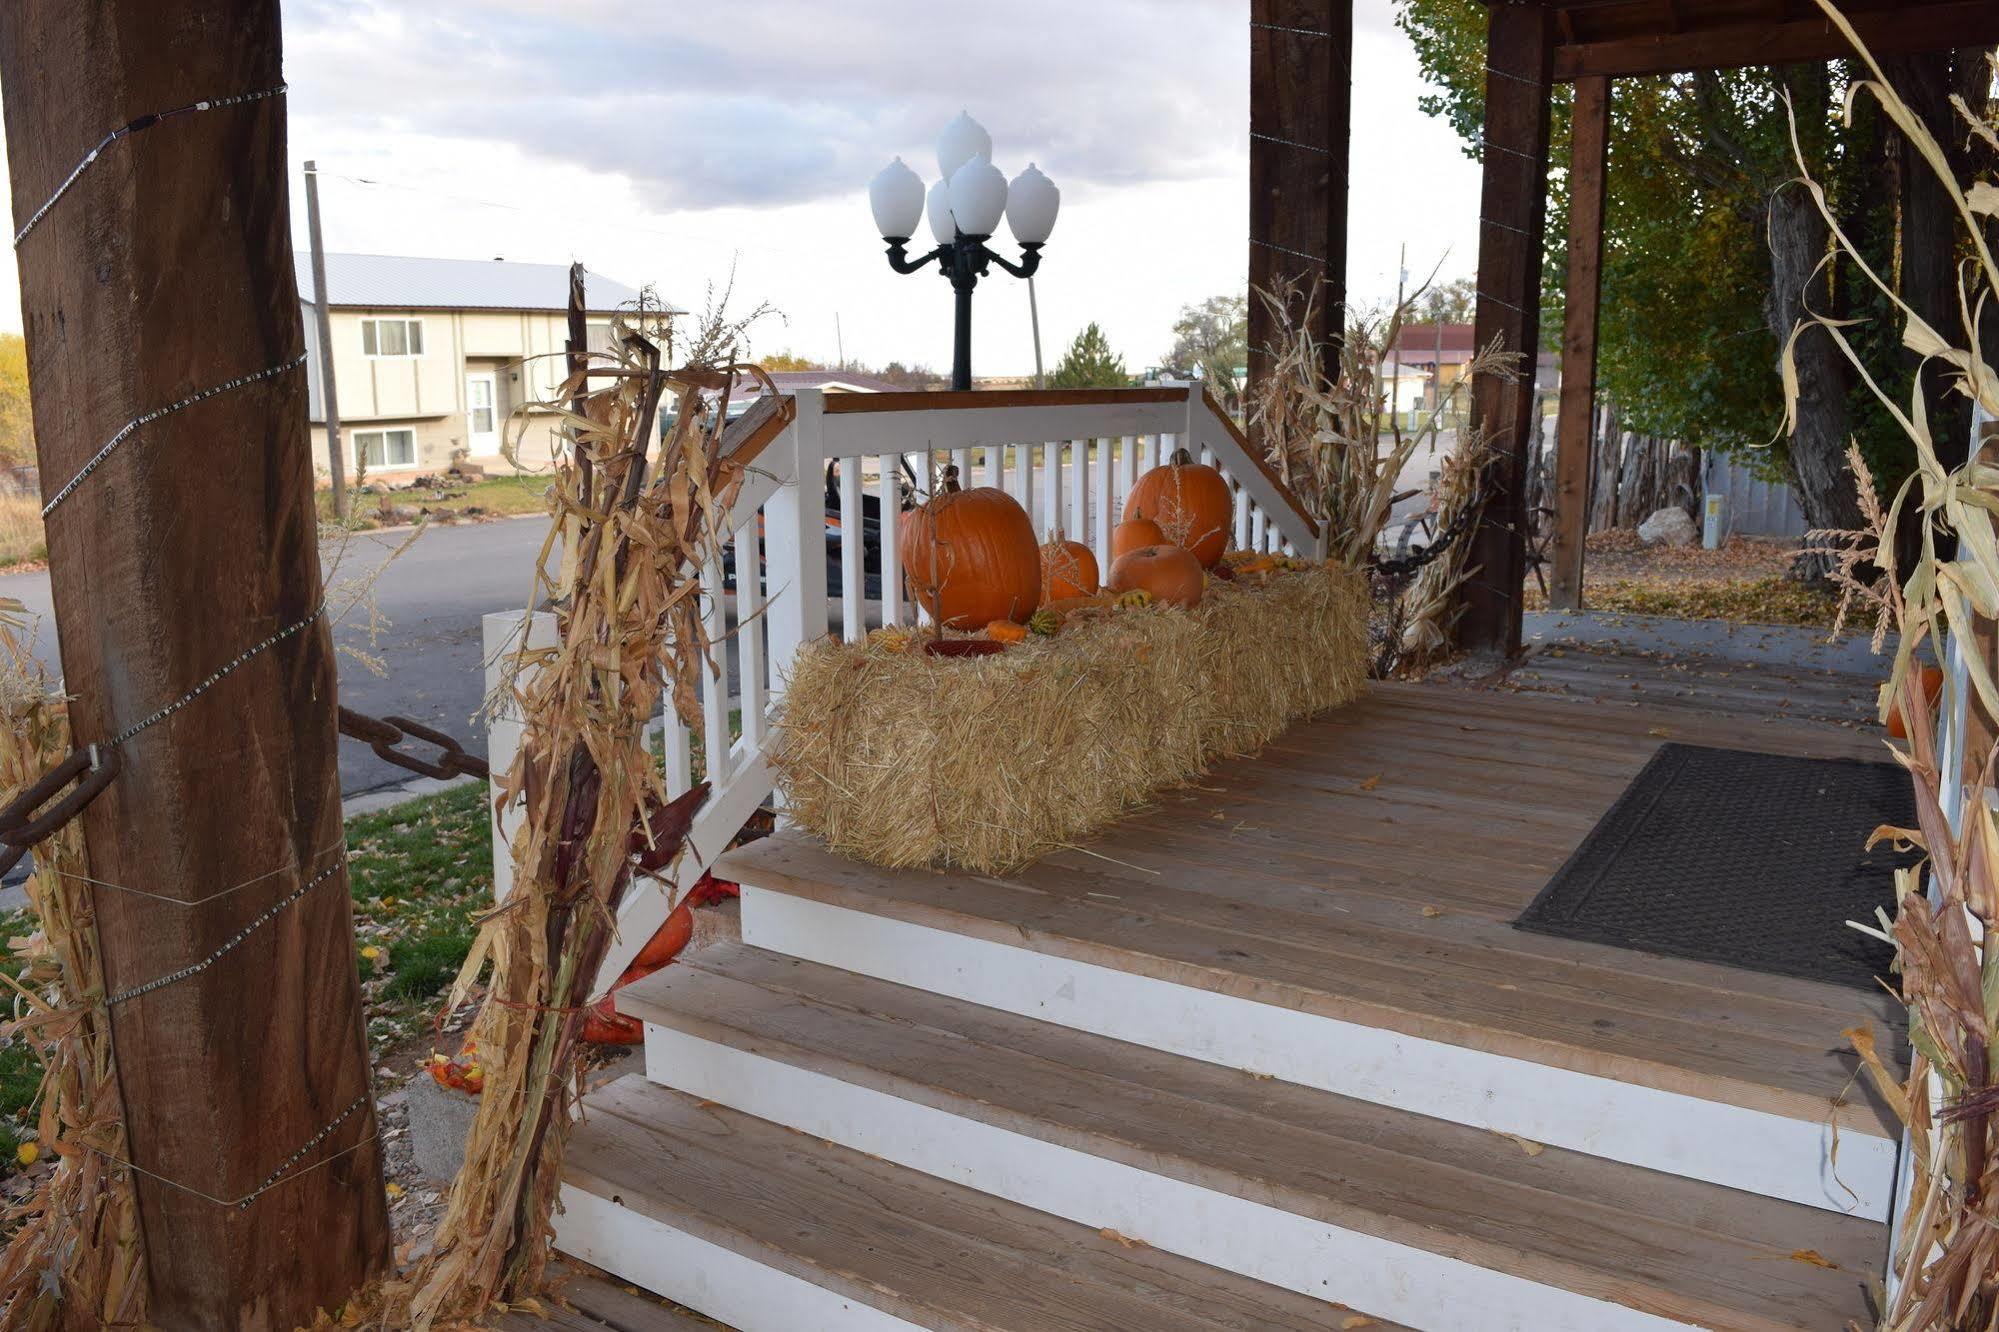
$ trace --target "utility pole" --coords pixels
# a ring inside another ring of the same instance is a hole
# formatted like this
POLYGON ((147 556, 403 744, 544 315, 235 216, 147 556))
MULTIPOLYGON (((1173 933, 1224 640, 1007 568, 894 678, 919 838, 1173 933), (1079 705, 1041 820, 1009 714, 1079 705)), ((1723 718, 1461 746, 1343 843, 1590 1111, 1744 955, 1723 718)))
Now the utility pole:
POLYGON ((844 351, 844 341, 840 316, 836 310, 835 314, 836 332, 836 344, 839 369, 844 372, 847 368, 847 362, 844 351))
POLYGON ((304 164, 311 269, 315 297, 314 306, 322 405, 326 433, 332 501, 336 517, 344 522, 349 514, 330 329, 329 301, 318 197, 316 162, 309 160, 304 164))
POLYGON ((334 655, 319 570, 312 461, 307 445, 303 327, 291 245, 279 0, 184 0, 171 6, 14 0, 0 7, 0 86, 16 228, 41 215, 16 245, 47 525, 52 593, 74 743, 116 748, 123 771, 82 814, 108 1009, 155 1323, 163 1328, 283 1332, 337 1307, 390 1264, 390 1238, 355 952, 338 783, 334 655), (93 155, 106 130, 176 108, 93 155))

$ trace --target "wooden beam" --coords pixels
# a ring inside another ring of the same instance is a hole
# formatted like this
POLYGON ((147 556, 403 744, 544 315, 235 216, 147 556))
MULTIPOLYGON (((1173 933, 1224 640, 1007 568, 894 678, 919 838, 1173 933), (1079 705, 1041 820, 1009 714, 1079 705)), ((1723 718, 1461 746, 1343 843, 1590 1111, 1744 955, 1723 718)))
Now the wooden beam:
POLYGON ((1267 375, 1276 322, 1256 293, 1285 278, 1308 285, 1324 279, 1313 331, 1335 361, 1345 325, 1349 138, 1351 92, 1352 0, 1252 0, 1250 7, 1251 48, 1248 369, 1252 385, 1267 375))
POLYGON ((43 494, 55 498, 129 421, 244 376, 265 375, 137 427, 80 480, 47 520, 53 600, 75 741, 122 744, 124 772, 82 818, 93 875, 133 890, 93 894, 107 986, 113 996, 197 966, 187 977, 111 1003, 110 1018, 137 1190, 155 1322, 168 1329, 290 1329, 335 1306, 389 1262, 389 1234, 353 939, 337 771, 336 672, 318 565, 301 314, 290 237, 278 0, 188 0, 168 6, 16 0, 0 7, 0 79, 16 226, 40 210, 104 134, 143 115, 241 95, 273 94, 163 119, 105 147, 17 246, 43 494))
POLYGON ((1590 75, 1575 84, 1571 134, 1568 266, 1555 465, 1552 488, 1554 513, 1549 590, 1551 608, 1574 611, 1582 607, 1585 538, 1588 530, 1594 408, 1610 114, 1610 81, 1590 75))
POLYGON ((1540 4, 1502 0, 1489 6, 1480 240, 1474 341, 1480 350, 1494 345, 1521 356, 1518 380, 1510 383, 1495 374, 1477 375, 1472 385, 1471 424, 1496 451, 1483 476, 1484 506, 1470 534, 1464 613, 1457 626, 1462 647, 1510 655, 1519 648, 1526 523, 1525 468, 1535 402, 1533 380, 1538 343, 1541 268, 1548 155, 1553 23, 1550 11, 1540 4))
MULTIPOLYGON (((1821 15, 1785 20, 1762 20, 1565 45, 1555 51, 1554 72, 1558 80, 1646 75, 1769 64, 1812 63, 1853 57, 1854 51, 1841 33, 1821 15)), ((1876 56, 1999 45, 1999 5, 1989 0, 1947 0, 1895 10, 1851 12, 1848 19, 1876 56)))

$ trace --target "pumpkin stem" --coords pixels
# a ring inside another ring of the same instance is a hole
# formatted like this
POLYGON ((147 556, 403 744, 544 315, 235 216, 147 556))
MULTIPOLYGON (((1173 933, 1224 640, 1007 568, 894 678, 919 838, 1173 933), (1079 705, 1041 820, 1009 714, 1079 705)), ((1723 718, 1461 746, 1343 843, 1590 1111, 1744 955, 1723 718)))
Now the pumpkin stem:
POLYGON ((1177 467, 1191 465, 1194 460, 1189 451, 1183 447, 1175 449, 1169 461, 1171 465, 1177 467))
POLYGON ((941 487, 943 493, 958 493, 961 488, 959 480, 959 470, 955 464, 947 464, 943 471, 941 487))

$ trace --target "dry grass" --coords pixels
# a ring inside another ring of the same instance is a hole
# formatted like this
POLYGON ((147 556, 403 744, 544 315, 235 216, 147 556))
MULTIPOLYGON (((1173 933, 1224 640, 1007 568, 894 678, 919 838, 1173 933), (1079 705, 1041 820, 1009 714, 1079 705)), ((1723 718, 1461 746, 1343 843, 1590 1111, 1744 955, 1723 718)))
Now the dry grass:
POLYGON ((1198 608, 1106 610, 991 656, 956 658, 929 655, 908 631, 881 631, 856 644, 826 640, 799 654, 785 695, 783 724, 773 757, 789 816, 845 854, 891 866, 950 864, 990 873, 1004 872, 1093 831, 1143 803, 1157 789, 1192 778, 1219 755, 1252 752, 1299 718, 1353 698, 1365 677, 1367 597, 1363 577, 1338 565, 1275 574, 1267 588, 1213 581, 1198 608))
POLYGON ((0 493, 0 570, 46 562, 47 548, 40 503, 34 496, 24 493, 0 493))

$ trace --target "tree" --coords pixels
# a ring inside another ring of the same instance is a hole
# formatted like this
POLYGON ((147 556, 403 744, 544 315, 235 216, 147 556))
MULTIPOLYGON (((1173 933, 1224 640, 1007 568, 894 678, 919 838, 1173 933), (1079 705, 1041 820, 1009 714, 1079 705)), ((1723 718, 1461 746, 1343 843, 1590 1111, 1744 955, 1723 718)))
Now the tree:
POLYGON ((1174 341, 1162 359, 1162 366, 1175 374, 1198 373, 1227 398, 1235 396, 1237 376, 1247 368, 1247 301, 1244 295, 1218 295, 1183 306, 1172 327, 1174 341))
POLYGON ((1475 316, 1476 280, 1470 276, 1451 280, 1434 282, 1425 290, 1415 306, 1414 315, 1418 321, 1429 323, 1470 323, 1475 316))
POLYGON ((766 370, 774 373, 781 372, 824 370, 833 368, 817 360, 785 351, 772 355, 758 358, 758 363, 766 370))
POLYGON ((1131 379, 1122 358, 1112 352, 1106 336, 1093 320, 1073 340, 1060 363, 1047 379, 1051 388, 1125 387, 1131 379))
MULTIPOLYGON (((1905 297, 1922 308, 1951 240, 1891 164, 1908 153, 1898 134, 1860 114, 1849 128, 1839 120, 1851 62, 1617 79, 1614 93, 1598 379, 1631 430, 1756 459, 1793 482, 1813 527, 1852 527, 1859 515, 1843 454, 1855 438, 1877 476, 1890 490, 1913 467, 1913 450, 1900 432, 1873 428, 1880 411, 1823 329, 1809 332, 1795 348, 1802 388, 1799 417, 1786 437, 1778 357, 1806 300, 1820 312, 1873 321, 1849 332, 1869 373, 1885 381, 1906 380, 1912 364, 1849 265, 1824 268, 1826 229, 1809 197, 1797 186, 1787 102, 1797 118, 1798 141, 1836 216, 1877 269, 1902 275, 1905 297)), ((1443 91, 1420 100, 1424 110, 1450 121, 1475 157, 1483 114, 1485 10, 1479 0, 1397 0, 1398 23, 1411 38, 1426 75, 1443 91)), ((1558 337, 1566 252, 1567 192, 1551 191, 1544 272, 1545 336, 1558 337)), ((1912 67, 1906 77, 1971 92, 1976 105, 1989 91, 1966 82, 1965 64, 1983 56, 1967 51, 1912 67)), ((1559 86, 1552 121, 1551 164, 1566 177, 1569 88, 1559 86)), ((1968 427, 1964 403, 1933 403, 1938 439, 1961 447, 1968 427)))
POLYGON ((36 461, 24 337, 18 334, 0 334, 0 466, 17 467, 32 464, 36 461))

